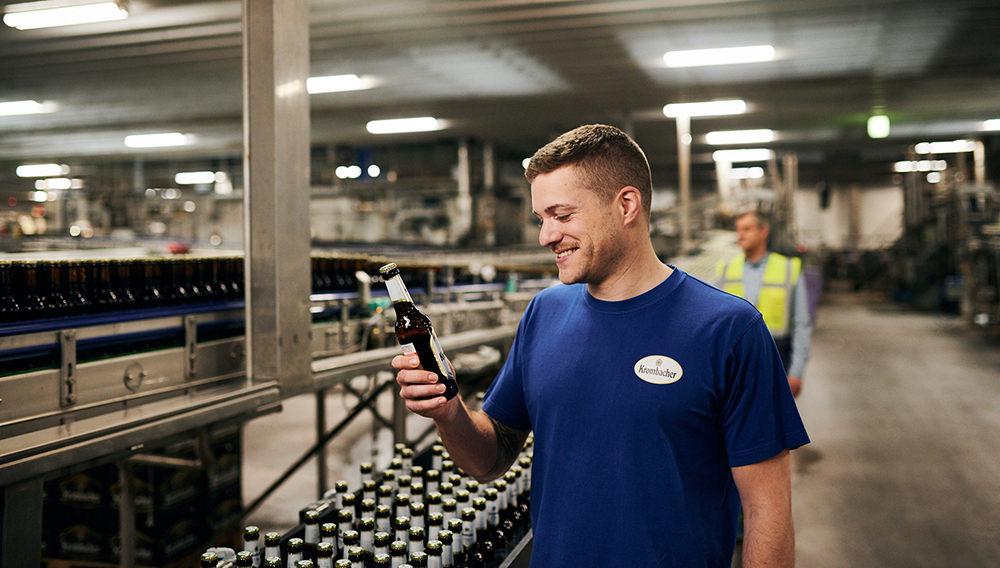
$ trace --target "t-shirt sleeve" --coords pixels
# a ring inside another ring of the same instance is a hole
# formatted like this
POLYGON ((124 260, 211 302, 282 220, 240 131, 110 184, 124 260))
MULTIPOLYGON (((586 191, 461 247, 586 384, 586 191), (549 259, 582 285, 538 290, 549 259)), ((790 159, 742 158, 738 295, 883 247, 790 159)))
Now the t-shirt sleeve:
POLYGON ((780 357, 773 340, 759 313, 750 323, 745 332, 736 338, 724 367, 727 388, 722 415, 724 435, 730 466, 734 467, 761 462, 777 455, 784 450, 807 444, 809 439, 790 390, 780 357))

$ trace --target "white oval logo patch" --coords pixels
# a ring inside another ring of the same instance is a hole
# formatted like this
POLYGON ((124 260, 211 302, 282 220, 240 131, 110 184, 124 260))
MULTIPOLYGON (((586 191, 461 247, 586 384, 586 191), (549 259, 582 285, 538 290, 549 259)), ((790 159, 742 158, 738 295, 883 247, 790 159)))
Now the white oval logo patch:
POLYGON ((679 363, 669 357, 658 355, 651 355, 641 359, 635 364, 634 371, 639 378, 647 382, 654 384, 670 384, 679 380, 683 374, 683 370, 679 363))

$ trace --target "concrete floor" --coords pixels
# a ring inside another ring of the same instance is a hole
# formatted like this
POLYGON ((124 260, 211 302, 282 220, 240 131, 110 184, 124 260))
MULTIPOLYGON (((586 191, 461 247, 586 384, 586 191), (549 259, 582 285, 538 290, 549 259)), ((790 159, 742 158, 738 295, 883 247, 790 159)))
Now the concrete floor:
MULTIPOLYGON (((798 403, 813 443, 793 453, 793 494, 797 541, 797 565, 801 568, 915 567, 950 568, 1000 566, 1000 339, 969 328, 962 320, 898 309, 872 296, 832 291, 821 302, 814 332, 813 354, 798 403)), ((246 503, 256 497, 314 441, 315 398, 310 395, 285 400, 283 412, 250 422, 245 429, 244 492, 246 503)), ((329 446, 329 480, 347 479, 353 488, 359 485, 358 463, 373 460, 379 469, 389 462, 392 440, 387 430, 375 434, 367 412, 329 446)), ((295 525, 297 511, 317 496, 316 467, 311 461, 248 519, 265 530, 285 530, 295 525)), ((355 399, 334 392, 327 398, 328 424, 332 426, 355 399)), ((408 423, 412 436, 428 424, 416 415, 408 423)), ((392 402, 387 395, 380 402, 387 416, 392 402)))

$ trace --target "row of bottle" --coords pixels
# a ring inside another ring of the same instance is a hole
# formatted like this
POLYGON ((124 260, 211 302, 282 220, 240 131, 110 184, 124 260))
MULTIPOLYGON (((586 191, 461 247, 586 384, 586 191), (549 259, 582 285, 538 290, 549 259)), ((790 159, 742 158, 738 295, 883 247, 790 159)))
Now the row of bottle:
MULTIPOLYGON (((245 528, 243 552, 250 554, 250 566, 281 566, 285 568, 298 568, 302 560, 321 568, 359 568, 412 566, 418 568, 496 568, 529 530, 529 511, 531 446, 530 438, 517 462, 503 477, 488 484, 481 484, 458 470, 440 444, 432 447, 429 469, 412 464, 412 450, 399 445, 389 466, 376 481, 371 463, 361 464, 362 489, 349 492, 347 482, 340 481, 321 499, 300 511, 304 529, 301 536, 285 540, 285 561, 281 561, 281 534, 274 531, 263 535, 263 548, 259 528, 245 528)), ((224 565, 240 567, 241 554, 224 565)), ((206 555, 203 565, 215 568, 206 555)))
POLYGON ((184 303, 243 299, 244 267, 242 256, 153 259, 106 259, 88 260, 0 261, 0 323, 73 316, 141 308, 153 308, 184 303))
MULTIPOLYGON (((244 262, 242 256, 118 259, 28 260, 0 260, 0 325, 7 323, 200 302, 244 300, 244 262)), ((358 272, 378 281, 378 267, 386 261, 380 257, 366 255, 338 256, 316 252, 311 258, 312 293, 358 290, 358 272)), ((427 285, 427 266, 401 269, 403 280, 416 289, 427 285)), ((464 271, 454 271, 453 278, 461 284, 472 277, 464 271)))

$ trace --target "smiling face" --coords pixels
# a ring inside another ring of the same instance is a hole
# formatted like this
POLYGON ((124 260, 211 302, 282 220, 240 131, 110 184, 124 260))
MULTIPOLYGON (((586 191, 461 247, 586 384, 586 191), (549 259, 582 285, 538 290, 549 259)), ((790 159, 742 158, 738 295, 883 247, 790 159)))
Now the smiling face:
POLYGON ((622 237, 622 224, 612 204, 584 185, 583 180, 574 166, 565 166, 548 173, 538 175, 531 184, 532 208, 540 222, 539 243, 555 253, 560 281, 565 284, 586 283, 599 286, 615 274, 621 262, 627 257, 625 241, 622 237))

